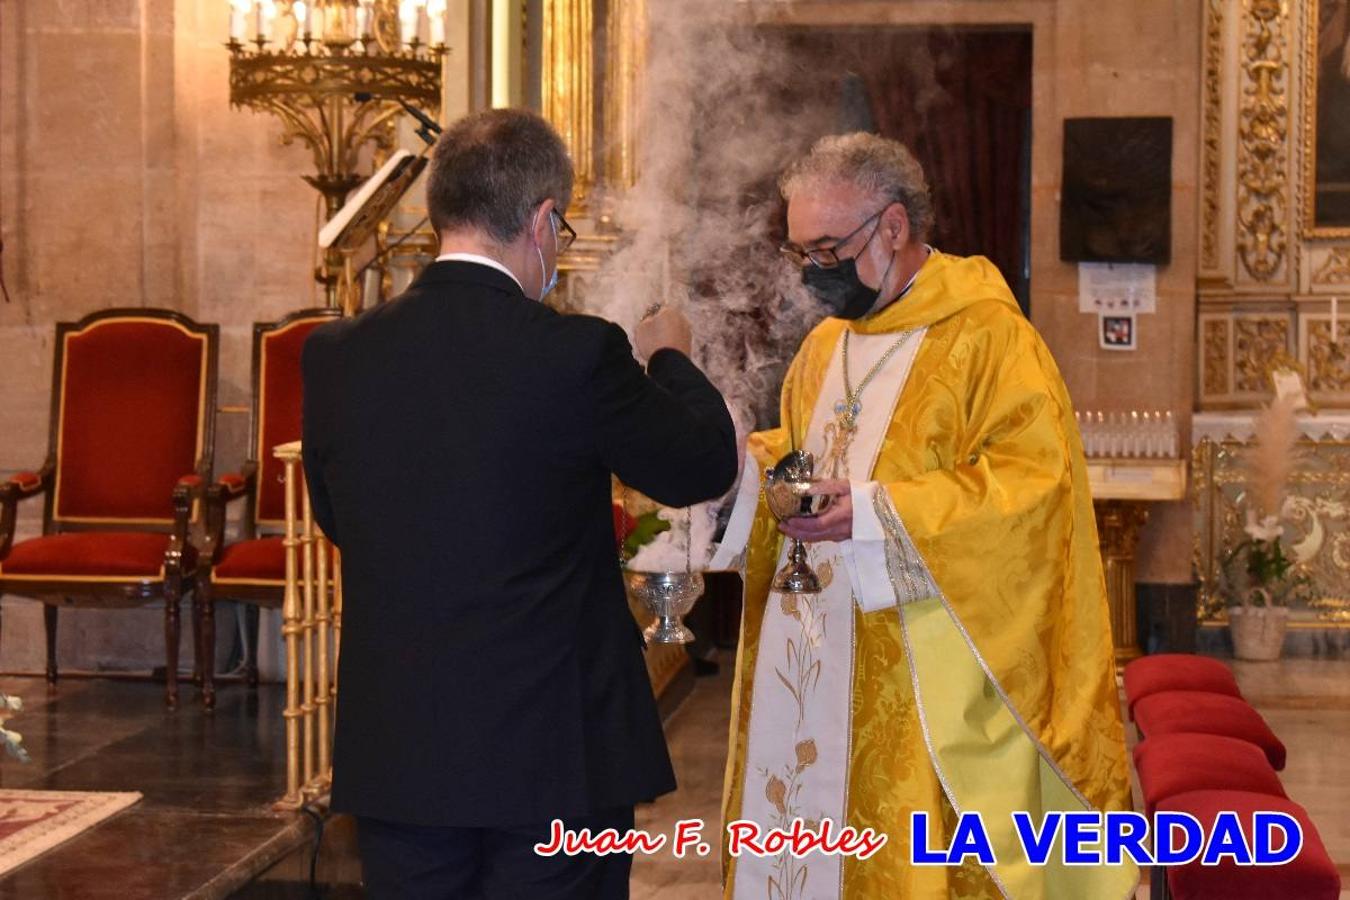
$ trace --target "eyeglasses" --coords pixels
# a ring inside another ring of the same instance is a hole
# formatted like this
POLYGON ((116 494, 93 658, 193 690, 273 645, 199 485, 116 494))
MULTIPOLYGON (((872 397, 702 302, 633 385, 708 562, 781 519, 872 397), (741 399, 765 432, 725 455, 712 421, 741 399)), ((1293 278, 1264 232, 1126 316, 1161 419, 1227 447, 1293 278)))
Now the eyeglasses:
POLYGON ((558 236, 558 254, 560 255, 569 249, 577 238, 577 234, 573 228, 565 219, 561 213, 555 209, 550 212, 557 218, 559 227, 558 236))
POLYGON ((783 243, 778 250, 799 268, 804 268, 809 264, 826 269, 833 268, 840 263, 839 250, 871 223, 875 221, 879 224, 879 218, 891 204, 889 203, 864 221, 849 234, 827 246, 806 249, 791 243, 783 243))

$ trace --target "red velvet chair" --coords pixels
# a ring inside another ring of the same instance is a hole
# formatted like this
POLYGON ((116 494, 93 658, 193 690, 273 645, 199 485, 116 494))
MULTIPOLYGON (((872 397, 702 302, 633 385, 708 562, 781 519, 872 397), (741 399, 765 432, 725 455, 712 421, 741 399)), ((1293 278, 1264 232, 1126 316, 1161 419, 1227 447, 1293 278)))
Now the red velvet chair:
POLYGON ((1124 667, 1123 678, 1125 694, 1131 719, 1138 701, 1152 694, 1168 691, 1199 691, 1237 697, 1242 696, 1232 670, 1221 661, 1213 658, 1191 654, 1156 654, 1135 659, 1124 667))
MULTIPOLYGON (((207 539, 204 548, 205 561, 195 597, 201 627, 198 652, 202 662, 202 698, 207 709, 214 707, 214 599, 230 599, 273 608, 282 606, 285 584, 285 553, 281 533, 285 524, 283 466, 271 452, 277 445, 297 440, 301 437, 301 354, 304 341, 315 328, 341 315, 336 309, 302 309, 274 323, 255 323, 253 337, 252 418, 249 459, 238 474, 223 475, 209 490, 207 539), (240 540, 226 545, 224 538, 226 506, 235 500, 244 500, 240 540)), ((256 629, 248 636, 251 642, 246 676, 249 686, 257 685, 256 629)))
POLYGON ((1276 771, 1283 770, 1286 760, 1286 748, 1260 714, 1242 699, 1225 695, 1193 691, 1171 691, 1151 695, 1140 700, 1135 707, 1135 721, 1145 740, 1168 734, 1187 733, 1220 735, 1244 740, 1260 748, 1276 771))
POLYGON ((1236 790, 1282 797, 1287 796, 1277 774, 1260 748, 1247 741, 1222 735, 1175 733, 1151 737, 1138 743, 1133 754, 1146 812, 1150 816, 1171 797, 1199 790, 1236 790))
POLYGON ((181 596, 195 574, 196 554, 188 536, 191 519, 211 475, 217 371, 218 329, 169 310, 123 309, 95 313, 76 323, 59 323, 56 332, 49 456, 40 471, 18 475, 0 486, 0 591, 44 601, 48 682, 57 681, 56 638, 60 605, 111 608, 137 606, 162 598, 165 606, 166 698, 170 706, 176 705, 181 596), (13 544, 18 503, 37 496, 44 497, 43 536, 13 544))
POLYGON ((1189 813, 1197 818, 1208 831, 1220 811, 1236 811, 1249 841, 1253 813, 1260 811, 1283 812, 1298 820, 1303 834, 1303 845, 1299 855, 1286 864, 1269 866, 1240 866, 1227 856, 1216 865, 1205 865, 1199 860, 1185 865, 1166 868, 1167 900, 1326 900, 1338 900, 1341 886, 1340 875, 1307 812, 1301 805, 1285 798, 1244 791, 1201 790, 1173 797, 1160 804, 1160 809, 1189 813))

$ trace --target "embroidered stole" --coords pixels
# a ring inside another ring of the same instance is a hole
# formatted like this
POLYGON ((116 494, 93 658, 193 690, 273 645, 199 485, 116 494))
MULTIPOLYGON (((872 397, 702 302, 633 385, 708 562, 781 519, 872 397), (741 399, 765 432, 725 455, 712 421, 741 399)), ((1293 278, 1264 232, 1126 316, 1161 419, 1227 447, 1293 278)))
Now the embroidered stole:
MULTIPOLYGON (((742 817, 768 828, 790 828, 796 818, 814 830, 827 818, 838 828, 846 825, 854 658, 853 607, 857 603, 845 565, 846 545, 834 543, 808 544, 811 563, 822 580, 823 591, 817 595, 771 593, 765 608, 751 704, 742 817)), ((736 900, 798 900, 840 897, 843 868, 840 856, 815 853, 799 859, 786 852, 774 857, 740 856, 735 863, 736 900)), ((870 480, 879 450, 926 329, 912 333, 865 390, 856 430, 846 444, 839 476, 861 481, 870 480)), ((802 445, 820 461, 829 459, 839 436, 834 405, 845 396, 840 344, 836 344, 802 445)), ((763 477, 748 459, 742 485, 723 546, 743 547, 758 494, 755 484, 763 477)), ((899 333, 850 335, 850 376, 854 384, 896 343, 899 333)), ((785 540, 778 564, 786 560, 789 544, 785 540)))

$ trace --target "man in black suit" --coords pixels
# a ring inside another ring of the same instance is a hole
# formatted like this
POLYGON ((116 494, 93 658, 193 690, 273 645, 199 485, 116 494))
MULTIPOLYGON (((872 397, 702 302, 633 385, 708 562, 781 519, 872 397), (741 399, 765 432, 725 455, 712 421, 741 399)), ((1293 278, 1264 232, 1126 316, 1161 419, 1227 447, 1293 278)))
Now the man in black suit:
POLYGON ((344 607, 332 809, 356 815, 367 888, 374 897, 626 898, 630 855, 539 856, 532 847, 548 838, 555 817, 574 829, 631 828, 634 806, 676 786, 643 658, 641 635, 626 604, 612 527, 611 474, 660 502, 678 507, 716 497, 730 488, 738 465, 732 421, 718 392, 688 358, 689 325, 675 312, 646 321, 636 336, 644 372, 620 327, 591 316, 562 316, 537 301, 556 281, 557 257, 573 234, 563 218, 574 174, 560 138, 542 118, 520 111, 492 110, 463 119, 442 134, 430 168, 427 205, 443 251, 401 298, 315 332, 304 350, 304 462, 315 518, 342 552, 344 607))

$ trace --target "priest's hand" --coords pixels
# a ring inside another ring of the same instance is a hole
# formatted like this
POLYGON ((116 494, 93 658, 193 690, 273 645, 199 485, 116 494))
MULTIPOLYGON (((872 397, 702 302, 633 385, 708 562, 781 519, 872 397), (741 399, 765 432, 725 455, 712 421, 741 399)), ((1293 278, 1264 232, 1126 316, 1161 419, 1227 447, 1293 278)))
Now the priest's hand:
POLYGON ((847 479, 829 479, 814 484, 808 493, 812 495, 829 495, 834 498, 829 507, 818 516, 810 518, 793 518, 779 524, 779 530, 788 537, 808 542, 840 542, 852 539, 853 521, 853 511, 851 485, 847 479))
POLYGON ((638 352, 642 358, 648 359, 660 349, 675 349, 689 357, 691 350, 691 328, 685 316, 675 308, 667 307, 640 322, 635 329, 635 341, 638 352))

